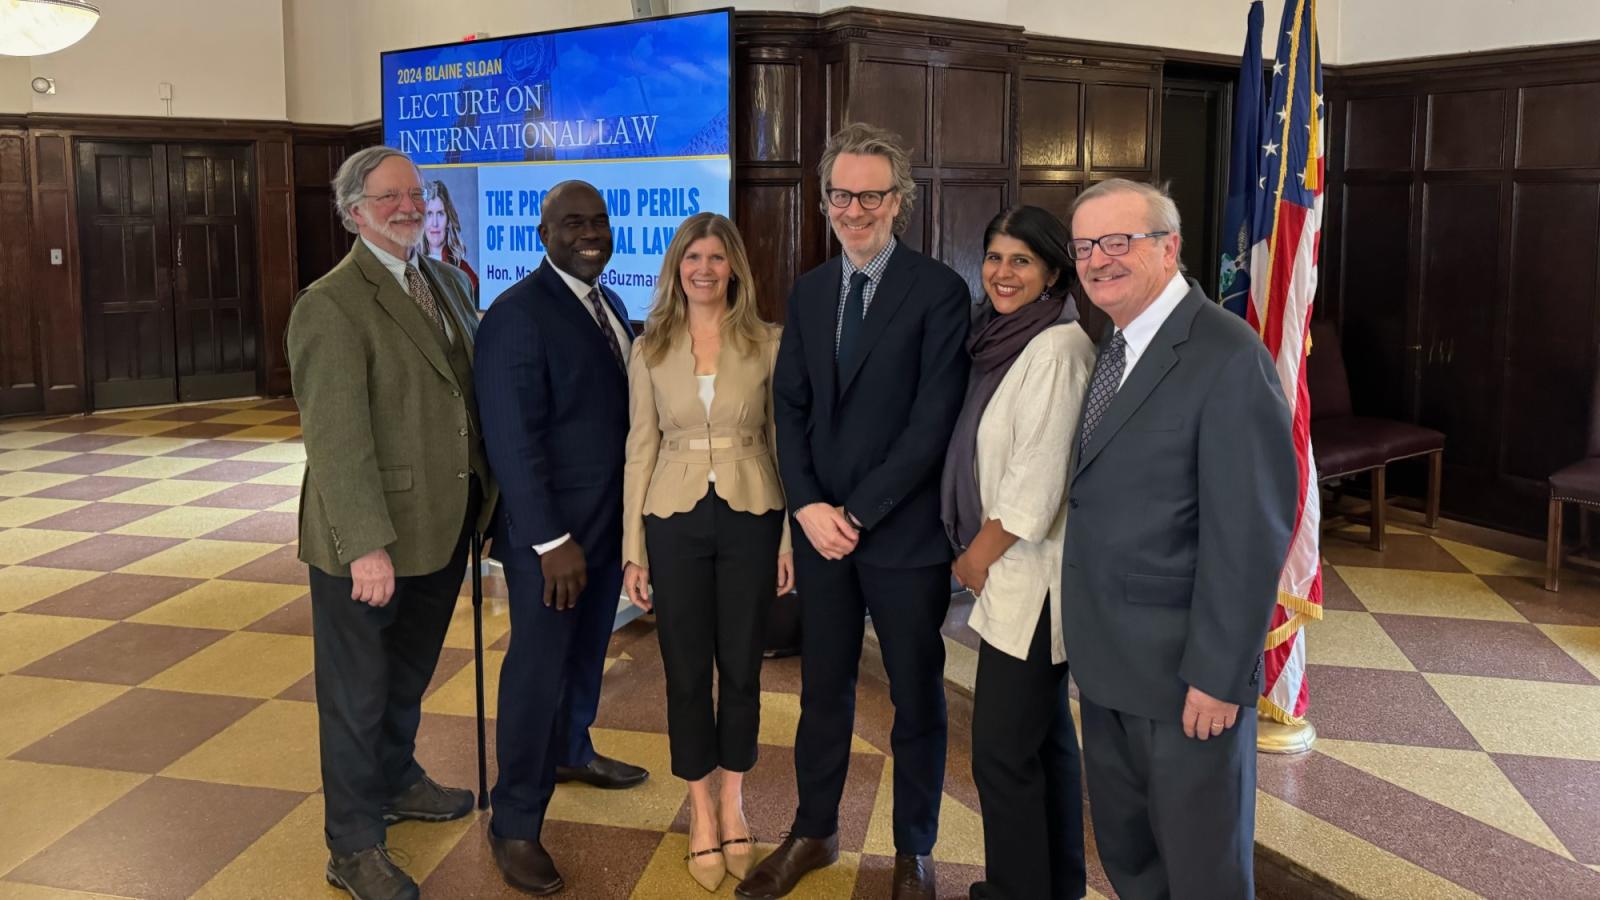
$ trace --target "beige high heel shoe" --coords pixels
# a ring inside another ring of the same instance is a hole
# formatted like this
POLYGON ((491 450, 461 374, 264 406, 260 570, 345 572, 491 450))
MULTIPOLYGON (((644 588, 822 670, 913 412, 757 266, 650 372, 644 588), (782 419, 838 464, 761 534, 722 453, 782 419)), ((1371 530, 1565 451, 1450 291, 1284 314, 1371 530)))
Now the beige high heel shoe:
POLYGON ((754 859, 755 839, 750 833, 747 822, 743 828, 745 835, 726 839, 721 842, 727 871, 741 881, 745 879, 753 867, 754 859))
MULTIPOLYGON (((717 892, 727 873, 726 860, 721 846, 695 851, 691 847, 690 851, 684 856, 690 876, 703 888, 709 892, 717 892)), ((691 808, 690 833, 690 841, 695 831, 693 812, 691 808)))

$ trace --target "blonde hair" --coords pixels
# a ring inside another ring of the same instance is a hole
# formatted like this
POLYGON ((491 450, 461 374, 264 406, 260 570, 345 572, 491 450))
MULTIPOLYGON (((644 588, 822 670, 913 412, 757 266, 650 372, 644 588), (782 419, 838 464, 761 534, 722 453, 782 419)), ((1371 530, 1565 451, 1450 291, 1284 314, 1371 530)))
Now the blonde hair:
POLYGON ((891 169, 892 189, 900 198, 900 206, 892 225, 894 233, 902 233, 909 222, 916 201, 917 186, 912 177, 910 158, 898 135, 885 129, 865 123, 848 123, 831 136, 825 148, 818 167, 823 197, 821 203, 822 212, 827 215, 829 207, 826 193, 831 187, 832 167, 839 156, 844 154, 880 156, 887 161, 891 169))
POLYGON ((721 325, 722 336, 741 354, 751 354, 758 344, 771 339, 775 327, 760 318, 748 256, 740 233, 730 219, 715 213, 703 212, 687 218, 679 225, 666 252, 652 305, 639 343, 647 366, 656 366, 676 341, 687 335, 688 321, 687 298, 680 281, 680 265, 690 246, 701 238, 714 237, 722 241, 732 271, 728 291, 728 308, 721 325))

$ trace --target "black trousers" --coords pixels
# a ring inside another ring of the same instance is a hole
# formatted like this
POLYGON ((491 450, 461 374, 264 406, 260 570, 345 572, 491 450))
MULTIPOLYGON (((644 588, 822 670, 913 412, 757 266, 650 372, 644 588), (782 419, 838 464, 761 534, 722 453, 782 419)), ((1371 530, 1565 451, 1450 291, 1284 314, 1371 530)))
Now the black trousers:
POLYGON ((1254 709, 1241 709, 1235 727, 1205 741, 1185 737, 1180 718, 1153 720, 1100 706, 1080 695, 1086 777, 1097 849, 1108 877, 1120 897, 1130 900, 1189 898, 1196 900, 1243 900, 1254 897, 1253 868, 1257 725, 1254 709))
POLYGON ((973 886, 971 898, 989 900, 1077 900, 1086 894, 1086 879, 1080 754, 1068 700, 1067 665, 1051 663, 1050 609, 1047 601, 1024 661, 1015 658, 984 642, 980 646, 972 724, 972 767, 982 809, 986 867, 985 882, 973 886))
POLYGON ((795 755, 799 802, 792 834, 821 839, 837 832, 839 806, 846 780, 854 725, 856 685, 866 614, 870 612, 889 679, 894 715, 890 741, 894 759, 893 832, 898 853, 929 854, 936 840, 946 756, 947 729, 942 626, 950 601, 950 570, 947 564, 916 568, 884 568, 845 560, 827 561, 805 546, 796 549, 797 585, 801 599, 802 633, 802 697, 795 755))
POLYGON ((712 490, 690 511, 665 517, 646 516, 645 531, 658 632, 666 680, 669 742, 673 775, 688 781, 700 780, 717 768, 735 772, 748 772, 756 763, 760 708, 760 671, 767 613, 774 600, 784 512, 778 509, 760 515, 734 510, 712 490), (713 666, 716 672, 717 696, 713 705, 713 666))
POLYGON ((425 774, 413 756, 423 694, 432 677, 466 571, 470 523, 476 519, 472 504, 449 564, 432 574, 397 578, 390 603, 378 609, 351 599, 352 580, 308 567, 312 607, 315 676, 327 845, 335 854, 346 854, 382 843, 386 834, 382 813, 383 802, 418 781, 425 774))

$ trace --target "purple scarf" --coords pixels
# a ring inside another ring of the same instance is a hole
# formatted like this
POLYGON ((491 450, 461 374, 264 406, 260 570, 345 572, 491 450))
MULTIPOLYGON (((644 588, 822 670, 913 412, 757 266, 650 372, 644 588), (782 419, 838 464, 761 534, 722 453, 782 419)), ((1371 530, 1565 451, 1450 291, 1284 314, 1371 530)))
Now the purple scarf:
POLYGON ((973 361, 964 402, 947 451, 941 482, 941 517, 949 540, 958 554, 971 544, 983 524, 976 465, 977 431, 986 408, 1017 357, 1034 337, 1053 325, 1077 320, 1077 305, 1067 301, 1071 296, 1055 297, 1049 288, 1034 301, 1010 314, 999 315, 988 300, 975 311, 967 349, 973 361))

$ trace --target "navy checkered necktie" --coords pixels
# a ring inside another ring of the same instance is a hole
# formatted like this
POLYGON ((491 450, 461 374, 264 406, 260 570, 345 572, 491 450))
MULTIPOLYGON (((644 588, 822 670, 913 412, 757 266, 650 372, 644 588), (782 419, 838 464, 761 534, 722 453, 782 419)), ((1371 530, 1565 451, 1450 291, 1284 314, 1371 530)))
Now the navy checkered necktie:
POLYGON ((1094 430, 1119 389, 1125 365, 1126 342, 1122 332, 1118 329, 1099 354, 1086 399, 1080 435, 1080 453, 1086 448, 1094 430))

